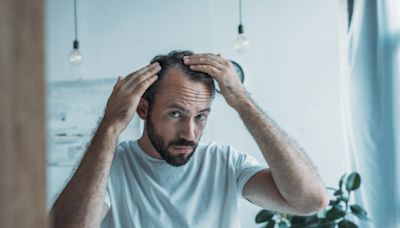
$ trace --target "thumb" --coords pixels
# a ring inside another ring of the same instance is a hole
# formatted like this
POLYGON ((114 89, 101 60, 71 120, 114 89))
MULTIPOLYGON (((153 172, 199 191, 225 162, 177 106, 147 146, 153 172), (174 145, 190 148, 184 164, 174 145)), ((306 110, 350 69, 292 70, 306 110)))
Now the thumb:
POLYGON ((117 81, 114 86, 114 89, 116 87, 121 80, 122 77, 120 76, 118 76, 117 81))

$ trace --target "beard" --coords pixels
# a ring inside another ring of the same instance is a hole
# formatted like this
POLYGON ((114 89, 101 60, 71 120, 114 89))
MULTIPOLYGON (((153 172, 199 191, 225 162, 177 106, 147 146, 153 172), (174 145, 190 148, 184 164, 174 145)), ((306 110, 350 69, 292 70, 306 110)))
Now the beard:
POLYGON ((198 145, 198 144, 193 141, 189 141, 185 139, 181 138, 176 139, 166 143, 161 136, 157 133, 153 123, 152 122, 150 112, 147 117, 146 126, 149 139, 153 146, 163 159, 169 164, 176 167, 182 166, 186 164, 190 159, 194 153, 198 145), (168 149, 174 146, 188 146, 192 147, 192 151, 187 154, 181 154, 175 155, 168 149))

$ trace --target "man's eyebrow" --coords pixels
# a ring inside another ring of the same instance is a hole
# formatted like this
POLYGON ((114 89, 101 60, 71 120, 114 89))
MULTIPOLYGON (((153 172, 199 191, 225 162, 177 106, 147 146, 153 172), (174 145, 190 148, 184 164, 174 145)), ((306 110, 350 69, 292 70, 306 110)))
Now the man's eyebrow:
POLYGON ((170 109, 178 109, 183 112, 189 112, 189 110, 183 106, 176 104, 171 104, 169 105, 165 108, 170 109))
POLYGON ((206 112, 210 112, 211 110, 211 108, 207 107, 209 108, 206 108, 200 111, 199 113, 206 112))
MULTIPOLYGON (((167 106, 167 109, 178 109, 183 112, 187 112, 185 113, 189 112, 189 109, 188 109, 183 106, 176 104, 171 104, 167 106)), ((211 108, 209 107, 207 108, 206 108, 198 112, 199 113, 206 112, 210 112, 211 110, 211 108)))

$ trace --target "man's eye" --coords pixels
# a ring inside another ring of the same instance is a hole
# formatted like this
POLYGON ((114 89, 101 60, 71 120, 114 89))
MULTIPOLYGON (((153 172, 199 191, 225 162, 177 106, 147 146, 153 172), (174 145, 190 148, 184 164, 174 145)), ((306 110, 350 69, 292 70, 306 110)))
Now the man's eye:
POLYGON ((174 118, 177 118, 181 116, 181 114, 179 112, 175 111, 174 112, 170 112, 169 115, 174 118))
POLYGON ((196 116, 196 119, 201 120, 206 120, 207 118, 207 116, 203 114, 199 114, 201 115, 196 116))

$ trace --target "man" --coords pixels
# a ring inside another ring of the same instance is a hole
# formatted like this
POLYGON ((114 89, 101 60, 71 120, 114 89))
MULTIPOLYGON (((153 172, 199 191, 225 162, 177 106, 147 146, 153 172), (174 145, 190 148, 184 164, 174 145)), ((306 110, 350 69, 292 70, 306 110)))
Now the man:
POLYGON ((325 188, 311 162, 305 155, 251 99, 236 75, 231 62, 218 55, 210 54, 194 54, 188 51, 174 51, 167 55, 154 57, 151 64, 129 75, 123 79, 119 78, 108 101, 104 116, 79 167, 72 178, 56 201, 52 209, 54 225, 58 227, 146 227, 238 227, 237 198, 242 196, 249 201, 264 208, 299 215, 309 215, 327 206, 329 198, 325 188), (211 109, 211 105, 214 95, 214 79, 218 82, 222 94, 229 105, 238 113, 257 143, 270 167, 265 168, 248 155, 240 152, 229 146, 223 146, 213 143, 206 145, 198 144, 211 109), (131 120, 136 112, 140 118, 144 120, 145 126, 142 137, 136 141, 123 142, 117 145, 118 137, 131 120))

